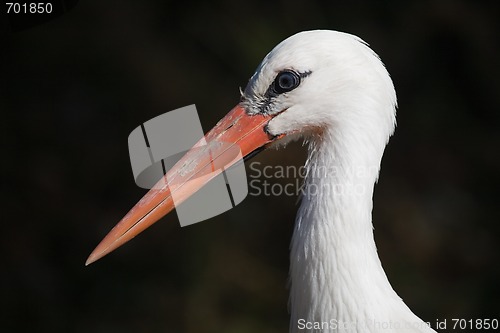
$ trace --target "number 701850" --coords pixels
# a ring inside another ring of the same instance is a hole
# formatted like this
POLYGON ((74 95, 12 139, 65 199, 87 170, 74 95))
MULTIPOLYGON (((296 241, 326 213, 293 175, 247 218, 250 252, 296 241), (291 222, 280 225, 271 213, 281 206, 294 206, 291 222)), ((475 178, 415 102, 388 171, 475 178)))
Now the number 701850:
POLYGON ((26 2, 22 3, 6 3, 7 9, 7 14, 13 13, 16 14, 44 14, 44 13, 48 14, 52 13, 53 8, 52 3, 48 2, 45 3, 26 2))
POLYGON ((453 325, 453 329, 470 330, 480 330, 482 329, 487 330, 492 329, 496 330, 499 326, 499 322, 498 319, 452 319, 453 325))

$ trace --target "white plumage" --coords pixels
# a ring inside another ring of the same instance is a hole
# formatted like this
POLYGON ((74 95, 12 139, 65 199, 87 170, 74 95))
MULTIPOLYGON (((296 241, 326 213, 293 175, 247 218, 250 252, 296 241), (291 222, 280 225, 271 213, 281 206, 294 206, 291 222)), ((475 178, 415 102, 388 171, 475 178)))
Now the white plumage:
POLYGON ((301 73, 310 72, 297 89, 277 98, 268 112, 282 112, 269 122, 268 129, 273 136, 288 132, 288 138, 303 137, 308 143, 309 154, 306 164, 305 190, 297 217, 291 247, 290 290, 291 332, 296 332, 307 323, 314 324, 321 323, 329 329, 299 330, 305 332, 432 332, 430 328, 412 313, 392 288, 381 265, 375 246, 371 216, 373 188, 376 181, 384 148, 395 127, 396 94, 391 79, 379 58, 363 41, 352 35, 331 31, 311 31, 297 34, 282 42, 266 56, 254 75, 244 93, 245 105, 250 108, 266 91, 278 73, 284 69, 293 69, 301 73), (335 330, 335 323, 345 329, 335 330))

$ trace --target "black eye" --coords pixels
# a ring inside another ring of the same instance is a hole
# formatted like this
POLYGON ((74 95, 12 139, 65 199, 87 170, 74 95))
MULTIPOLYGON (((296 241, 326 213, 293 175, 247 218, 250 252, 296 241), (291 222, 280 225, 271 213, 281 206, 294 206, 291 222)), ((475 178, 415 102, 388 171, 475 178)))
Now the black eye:
POLYGON ((274 85, 273 89, 276 94, 280 94, 288 92, 298 87, 300 83, 301 79, 299 75, 295 72, 290 70, 286 70, 279 73, 274 81, 274 85))

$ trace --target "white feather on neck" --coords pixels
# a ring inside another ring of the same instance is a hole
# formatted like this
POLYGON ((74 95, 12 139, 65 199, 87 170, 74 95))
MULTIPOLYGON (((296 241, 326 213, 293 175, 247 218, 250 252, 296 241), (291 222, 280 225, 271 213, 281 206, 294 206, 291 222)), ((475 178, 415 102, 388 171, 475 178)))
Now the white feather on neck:
POLYGON ((363 136, 355 136, 356 131, 344 125, 328 129, 309 142, 309 154, 306 166, 308 173, 305 180, 302 201, 297 217, 291 245, 291 290, 290 294, 291 318, 290 332, 432 332, 404 303, 392 288, 381 265, 374 240, 371 217, 373 188, 377 178, 381 159, 385 142, 363 141, 363 136), (326 322, 327 329, 299 330, 300 323, 313 325, 326 322), (332 323, 341 326, 337 331, 332 323))

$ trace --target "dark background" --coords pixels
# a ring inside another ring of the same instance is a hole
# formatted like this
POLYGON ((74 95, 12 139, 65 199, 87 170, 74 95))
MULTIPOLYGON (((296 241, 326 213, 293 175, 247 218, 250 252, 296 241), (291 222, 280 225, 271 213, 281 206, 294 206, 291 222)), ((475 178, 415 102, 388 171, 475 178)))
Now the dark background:
MULTIPOLYGON (((374 1, 369 3, 322 1, 237 2, 228 0, 209 3, 201 1, 80 1, 74 9, 51 22, 23 31, 2 34, 0 73, 1 174, 0 291, 0 330, 10 332, 288 332, 287 296, 288 250, 296 208, 296 197, 249 197, 235 209, 203 223, 181 229, 173 213, 127 245, 90 267, 83 266, 87 255, 112 227, 145 192, 135 185, 130 168, 127 143, 128 134, 141 123, 162 113, 195 103, 206 131, 239 100, 238 87, 243 87, 264 55, 277 43, 298 31, 322 28, 348 32, 362 37, 381 56, 394 80, 399 99, 398 128, 387 149, 375 195, 374 215, 375 235, 381 259, 394 289, 423 320, 499 318, 499 197, 500 13, 498 1, 374 1)), ((265 165, 302 165, 306 154, 299 142, 279 152, 264 152, 255 159, 265 165)), ((271 182, 290 182, 294 179, 276 179, 271 182)))

